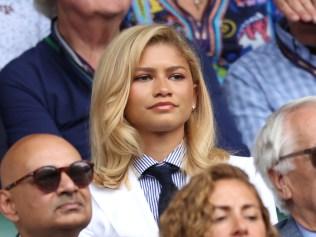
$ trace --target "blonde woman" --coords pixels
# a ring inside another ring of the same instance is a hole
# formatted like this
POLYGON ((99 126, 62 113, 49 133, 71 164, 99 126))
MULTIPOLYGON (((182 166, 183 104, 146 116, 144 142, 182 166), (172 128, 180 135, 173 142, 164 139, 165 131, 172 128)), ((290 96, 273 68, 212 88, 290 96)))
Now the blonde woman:
POLYGON ((159 232, 157 223, 170 198, 175 191, 187 183, 189 177, 200 171, 210 167, 215 161, 228 159, 228 154, 215 148, 214 128, 212 108, 202 76, 199 62, 193 51, 185 40, 169 27, 160 25, 151 26, 136 26, 125 31, 110 43, 97 69, 93 87, 91 110, 91 134, 92 158, 95 164, 95 179, 91 189, 93 197, 93 216, 90 225, 82 232, 80 236, 147 236, 158 236, 159 232))

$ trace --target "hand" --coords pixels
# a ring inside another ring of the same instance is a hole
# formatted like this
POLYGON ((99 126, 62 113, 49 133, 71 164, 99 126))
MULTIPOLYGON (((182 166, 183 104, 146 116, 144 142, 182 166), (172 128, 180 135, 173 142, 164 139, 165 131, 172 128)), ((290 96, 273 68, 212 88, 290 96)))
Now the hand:
POLYGON ((289 21, 297 21, 312 22, 316 23, 316 0, 275 0, 275 2, 278 8, 285 16, 289 21))

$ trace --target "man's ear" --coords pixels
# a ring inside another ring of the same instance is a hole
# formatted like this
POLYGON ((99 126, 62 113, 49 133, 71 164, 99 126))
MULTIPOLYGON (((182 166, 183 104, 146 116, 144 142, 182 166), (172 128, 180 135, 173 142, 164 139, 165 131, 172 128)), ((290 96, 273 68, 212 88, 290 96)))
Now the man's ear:
POLYGON ((11 221, 15 223, 16 222, 20 219, 19 218, 14 201, 12 198, 12 194, 9 191, 5 190, 0 190, 0 213, 4 216, 11 221))
POLYGON ((270 169, 268 172, 269 177, 274 187, 277 192, 279 197, 283 200, 287 200, 292 198, 292 194, 291 190, 289 186, 289 180, 287 176, 280 173, 280 172, 273 170, 275 169, 270 169))

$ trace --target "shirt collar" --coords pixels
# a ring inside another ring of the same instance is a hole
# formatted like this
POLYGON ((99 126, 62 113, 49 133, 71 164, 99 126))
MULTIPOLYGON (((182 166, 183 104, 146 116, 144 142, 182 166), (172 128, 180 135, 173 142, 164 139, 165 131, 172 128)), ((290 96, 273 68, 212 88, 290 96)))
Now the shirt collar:
POLYGON ((302 226, 298 223, 296 222, 297 225, 299 230, 302 234, 303 237, 316 237, 316 232, 313 232, 308 230, 302 226))
POLYGON ((143 172, 151 166, 156 164, 165 162, 168 163, 172 164, 180 168, 181 168, 186 152, 186 146, 184 141, 182 141, 172 152, 168 154, 166 158, 161 162, 156 161, 155 159, 145 154, 142 155, 133 160, 133 166, 136 172, 135 172, 137 177, 140 178, 143 172))
POLYGON ((52 31, 55 38, 59 43, 60 45, 67 53, 76 64, 86 72, 92 75, 94 74, 94 69, 78 54, 74 51, 71 47, 64 39, 60 33, 57 26, 57 18, 55 18, 52 22, 52 31))

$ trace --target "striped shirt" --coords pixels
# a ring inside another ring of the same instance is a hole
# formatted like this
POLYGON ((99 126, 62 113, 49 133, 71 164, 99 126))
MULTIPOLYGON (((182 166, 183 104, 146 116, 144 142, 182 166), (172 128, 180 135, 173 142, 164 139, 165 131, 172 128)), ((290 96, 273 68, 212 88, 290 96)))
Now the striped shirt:
MULTIPOLYGON (((133 161, 133 166, 136 172, 136 175, 140 181, 140 185, 144 192, 145 197, 153 214, 156 221, 159 222, 158 205, 159 197, 161 189, 161 186, 158 181, 154 177, 148 176, 142 176, 143 173, 150 167, 156 164, 160 163, 151 157, 144 154, 133 161)), ((184 157, 186 153, 186 147, 183 141, 182 143, 177 146, 161 163, 164 162, 172 164, 180 168, 182 165, 184 157)), ((183 170, 179 169, 180 170, 172 174, 172 179, 174 183, 177 187, 179 189, 186 184, 187 176, 183 170)))

